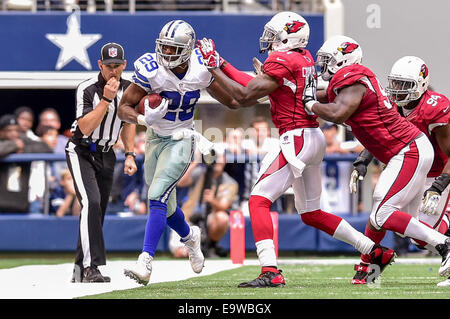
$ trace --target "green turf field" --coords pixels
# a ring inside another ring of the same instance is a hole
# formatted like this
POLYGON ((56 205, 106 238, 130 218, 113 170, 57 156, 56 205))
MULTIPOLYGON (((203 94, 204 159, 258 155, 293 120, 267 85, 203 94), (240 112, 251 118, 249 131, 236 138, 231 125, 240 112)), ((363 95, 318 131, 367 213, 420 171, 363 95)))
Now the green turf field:
MULTIPOLYGON (((201 276, 177 282, 155 283, 141 288, 114 291, 109 293, 88 296, 81 299, 176 299, 238 299, 243 301, 251 299, 360 299, 450 299, 450 287, 437 287, 436 284, 446 278, 438 276, 439 263, 415 264, 395 263, 387 268, 379 281, 372 285, 356 286, 350 284, 350 280, 354 274, 353 266, 349 264, 339 265, 326 265, 284 264, 280 259, 280 267, 283 271, 287 284, 284 288, 264 289, 238 289, 237 285, 241 282, 253 279, 259 274, 260 266, 245 266, 207 276, 201 276)), ((73 262, 73 257, 70 253, 66 255, 56 254, 52 255, 36 254, 25 255, 14 254, 0 257, 0 269, 15 267, 23 265, 56 264, 73 262)), ((110 260, 123 260, 125 256, 111 256, 110 260)), ((317 256, 313 260, 319 260, 326 259, 317 256)), ((300 257, 303 261, 310 258, 300 257)), ((337 257, 344 260, 348 257, 337 257)))
POLYGON ((372 298, 383 299, 399 298, 404 299, 435 299, 450 298, 450 287, 437 287, 436 284, 446 278, 439 277, 437 273, 439 265, 434 264, 426 265, 405 265, 393 264, 383 274, 382 278, 376 283, 372 285, 356 286, 350 284, 350 280, 354 274, 352 266, 346 265, 320 266, 314 265, 281 265, 287 284, 284 288, 264 289, 248 289, 236 288, 238 283, 252 279, 257 276, 260 269, 258 266, 245 266, 237 269, 225 271, 211 275, 177 282, 157 283, 144 287, 91 296, 86 298, 131 299, 263 299, 355 299, 368 299, 372 298))

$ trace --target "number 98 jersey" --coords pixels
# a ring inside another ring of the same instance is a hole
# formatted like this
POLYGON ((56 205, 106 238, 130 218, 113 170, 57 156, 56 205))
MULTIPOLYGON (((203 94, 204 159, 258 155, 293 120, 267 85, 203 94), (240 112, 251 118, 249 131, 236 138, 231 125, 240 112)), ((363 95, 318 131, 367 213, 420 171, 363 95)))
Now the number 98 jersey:
POLYGON ((192 53, 186 73, 180 78, 167 68, 158 64, 155 53, 147 53, 138 58, 134 63, 135 70, 132 79, 133 83, 139 86, 148 93, 157 93, 169 100, 168 111, 164 117, 152 125, 154 132, 159 135, 168 136, 178 129, 193 128, 193 123, 194 109, 197 102, 200 97, 200 90, 207 88, 213 80, 212 75, 203 64, 202 56, 199 50, 195 49, 192 53))

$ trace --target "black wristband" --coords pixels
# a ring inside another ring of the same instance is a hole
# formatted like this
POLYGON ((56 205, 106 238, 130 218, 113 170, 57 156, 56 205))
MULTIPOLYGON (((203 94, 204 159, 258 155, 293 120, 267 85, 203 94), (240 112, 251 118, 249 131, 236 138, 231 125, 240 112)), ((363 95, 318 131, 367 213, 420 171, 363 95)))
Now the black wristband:
POLYGON ((229 63, 225 60, 224 59, 222 63, 221 63, 219 68, 222 70, 223 70, 223 68, 229 63))
POLYGON ((353 162, 353 166, 356 166, 362 164, 366 166, 368 166, 369 165, 373 158, 373 156, 370 152, 365 149, 359 154, 359 155, 357 159, 353 162))
POLYGON ((137 155, 133 152, 125 152, 125 157, 130 156, 132 156, 134 159, 136 156, 137 155))
POLYGON ((446 173, 444 173, 442 174, 436 178, 429 190, 435 191, 441 195, 442 193, 446 188, 450 182, 450 176, 446 173))
POLYGON ((102 99, 109 103, 113 102, 112 101, 112 100, 109 99, 104 96, 102 96, 102 99))

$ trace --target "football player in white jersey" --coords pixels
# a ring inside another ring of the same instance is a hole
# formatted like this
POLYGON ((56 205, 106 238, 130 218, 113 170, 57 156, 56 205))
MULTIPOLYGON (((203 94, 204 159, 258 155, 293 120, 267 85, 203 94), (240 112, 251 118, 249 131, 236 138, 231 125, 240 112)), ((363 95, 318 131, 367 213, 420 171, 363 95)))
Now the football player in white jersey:
POLYGON ((193 28, 183 20, 175 20, 167 23, 162 29, 156 41, 156 53, 146 53, 136 60, 134 64, 135 70, 132 83, 124 93, 117 114, 123 121, 147 126, 145 165, 145 178, 148 186, 149 215, 146 226, 143 248, 137 262, 124 270, 125 275, 144 285, 148 284, 152 268, 151 264, 160 238, 167 224, 178 233, 188 249, 190 262, 194 272, 200 273, 204 265, 204 257, 200 247, 201 239, 200 227, 195 226, 191 227, 186 223, 184 214, 176 204, 175 186, 192 162, 196 141, 201 151, 205 139, 194 131, 194 108, 200 96, 200 92, 203 88, 221 103, 231 108, 236 108, 240 105, 224 91, 214 80, 211 74, 204 65, 201 54, 198 49, 194 49, 196 38, 193 28), (161 104, 153 109, 146 105, 144 116, 134 109, 142 98, 149 93, 159 93, 163 98, 161 104))

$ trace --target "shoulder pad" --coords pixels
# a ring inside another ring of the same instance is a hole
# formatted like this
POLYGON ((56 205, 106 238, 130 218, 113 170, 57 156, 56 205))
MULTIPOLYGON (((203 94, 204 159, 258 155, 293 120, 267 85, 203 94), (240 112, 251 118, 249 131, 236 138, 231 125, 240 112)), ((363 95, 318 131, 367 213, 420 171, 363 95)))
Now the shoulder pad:
POLYGON ((347 66, 343 68, 336 72, 336 73, 331 80, 329 86, 333 88, 333 90, 344 86, 348 86, 353 84, 363 77, 366 76, 373 76, 373 73, 367 68, 361 65, 350 65, 352 66, 347 66))
POLYGON ((146 78, 151 78, 155 77, 158 72, 158 70, 160 67, 156 60, 156 54, 152 53, 145 53, 134 62, 134 66, 135 72, 137 72, 142 76, 146 78))
POLYGON ((192 69, 189 71, 196 75, 195 76, 199 82, 200 86, 208 87, 211 83, 213 79, 213 78, 212 74, 208 71, 207 67, 203 64, 203 61, 201 53, 197 47, 196 49, 194 49, 191 55, 189 68, 192 69))
POLYGON ((160 68, 159 64, 157 63, 155 54, 150 53, 146 53, 138 58, 134 63, 134 74, 132 77, 132 81, 136 84, 141 87, 145 90, 148 91, 152 90, 152 86, 156 83, 153 83, 157 75, 160 68))
POLYGON ((434 120, 445 117, 447 120, 449 113, 450 102, 446 96, 432 91, 428 91, 422 96, 423 102, 425 106, 423 115, 430 120, 434 119, 434 120))

